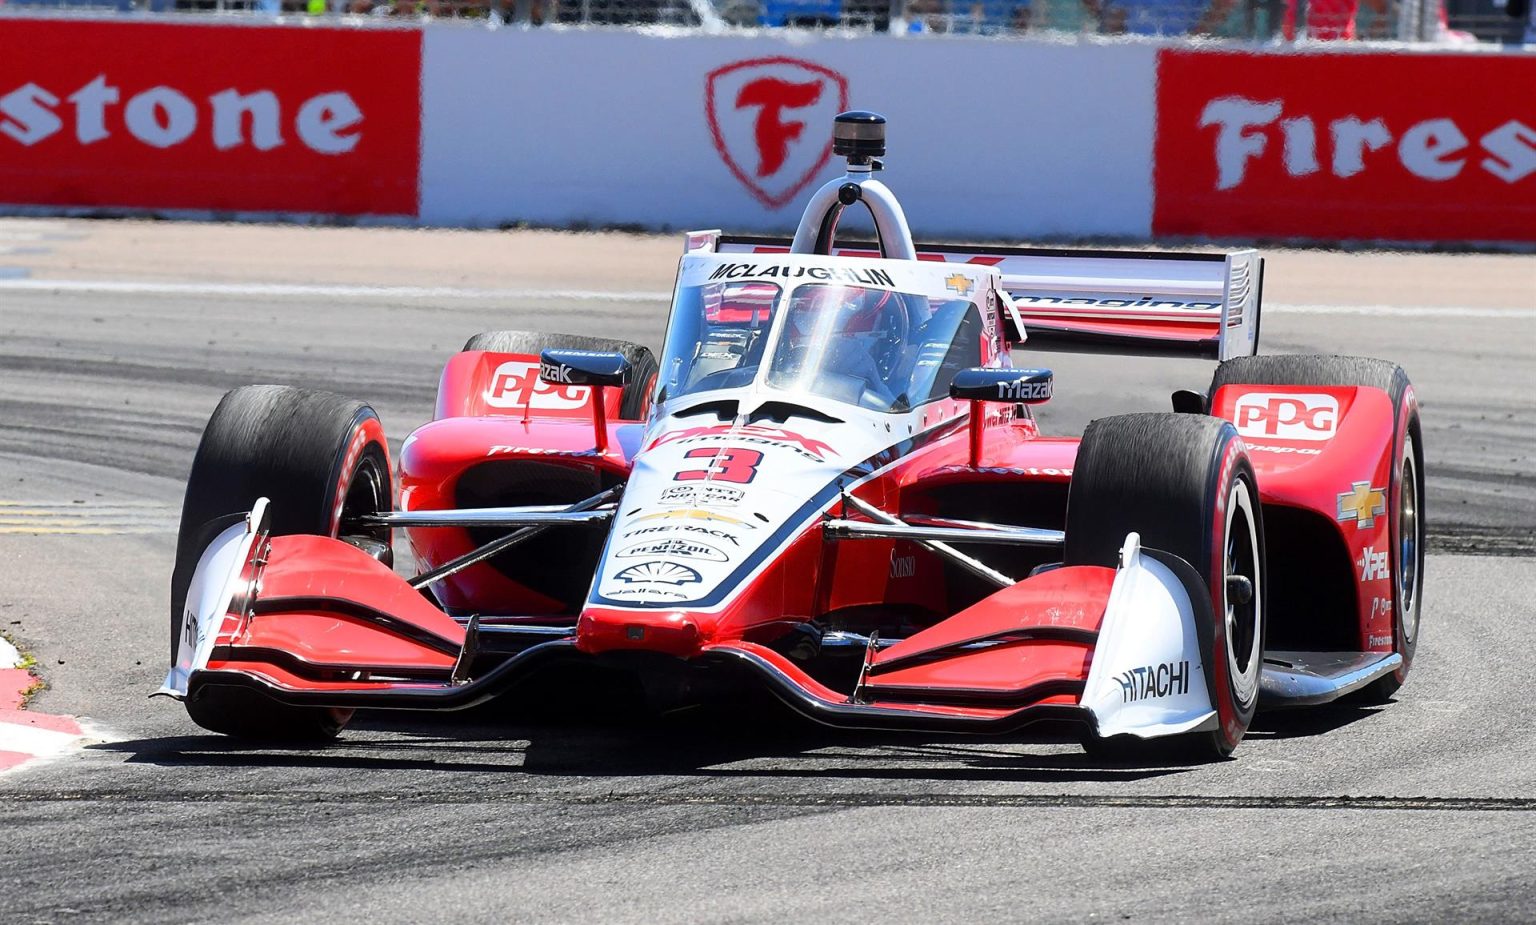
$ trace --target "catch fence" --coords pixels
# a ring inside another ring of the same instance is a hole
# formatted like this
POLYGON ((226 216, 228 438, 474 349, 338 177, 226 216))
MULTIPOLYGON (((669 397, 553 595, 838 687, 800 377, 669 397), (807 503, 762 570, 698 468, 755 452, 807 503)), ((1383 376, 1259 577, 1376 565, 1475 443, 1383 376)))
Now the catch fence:
POLYGON ((60 10, 222 14, 287 17, 402 17, 483 20, 490 24, 532 28, 559 26, 667 27, 715 32, 749 29, 793 29, 850 32, 882 32, 913 36, 1186 36, 1268 42, 1317 41, 1373 41, 1454 44, 1513 44, 1536 38, 1524 15, 1511 15, 1507 4, 1527 5, 1530 0, 7 0, 0 0, 0 13, 60 10))

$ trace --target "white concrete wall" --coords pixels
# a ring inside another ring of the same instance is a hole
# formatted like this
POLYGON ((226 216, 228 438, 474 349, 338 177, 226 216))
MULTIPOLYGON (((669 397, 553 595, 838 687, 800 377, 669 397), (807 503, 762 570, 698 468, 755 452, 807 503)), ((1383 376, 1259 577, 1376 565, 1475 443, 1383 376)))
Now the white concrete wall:
MULTIPOLYGON (((423 148, 420 216, 426 223, 481 226, 513 221, 725 228, 737 231, 791 230, 806 192, 839 170, 831 161, 814 172, 813 182, 779 207, 763 203, 729 168, 713 140, 705 104, 709 73, 748 59, 788 58, 820 66, 845 77, 848 106, 882 112, 890 121, 886 179, 901 199, 917 234, 998 237, 1092 235, 1143 238, 1150 234, 1156 48, 1150 45, 1078 45, 951 38, 920 40, 887 37, 658 37, 629 32, 488 31, 428 28, 423 53, 423 148)), ((824 85, 816 105, 783 111, 782 119, 805 122, 783 167, 760 183, 781 194, 812 168, 830 138, 831 116, 838 111, 836 79, 783 62, 735 71, 718 79, 715 110, 723 142, 753 180, 758 166, 753 128, 759 108, 734 106, 742 84, 763 76, 824 85)))

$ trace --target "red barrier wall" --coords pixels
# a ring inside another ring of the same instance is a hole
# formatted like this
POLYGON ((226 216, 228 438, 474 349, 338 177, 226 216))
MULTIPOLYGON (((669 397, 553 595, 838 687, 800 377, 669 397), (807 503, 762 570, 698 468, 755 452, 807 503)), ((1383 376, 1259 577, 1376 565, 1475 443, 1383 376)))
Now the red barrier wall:
POLYGON ((519 221, 788 231, 807 189, 836 171, 827 159, 827 118, 839 106, 879 108, 891 119, 890 179, 920 235, 1025 240, 1074 238, 1536 243, 1536 53, 1485 49, 1445 52, 1334 46, 1327 49, 1217 50, 1191 44, 1003 42, 959 35, 940 40, 831 34, 653 35, 634 30, 484 30, 449 24, 180 24, 125 18, 5 18, 0 46, 0 204, 66 209, 390 218, 486 228, 519 221), (778 81, 806 98, 760 99, 745 89, 778 81), (984 123, 987 144, 965 133, 984 123))
POLYGON ((0 54, 0 202, 33 205, 414 216, 418 213, 421 47, 420 31, 394 29, 276 28, 66 20, 9 20, 4 23, 5 54, 0 54))
POLYGON ((1536 55, 1384 53, 1284 54, 1220 53, 1169 49, 1160 53, 1153 230, 1156 235, 1419 241, 1536 241, 1536 55))

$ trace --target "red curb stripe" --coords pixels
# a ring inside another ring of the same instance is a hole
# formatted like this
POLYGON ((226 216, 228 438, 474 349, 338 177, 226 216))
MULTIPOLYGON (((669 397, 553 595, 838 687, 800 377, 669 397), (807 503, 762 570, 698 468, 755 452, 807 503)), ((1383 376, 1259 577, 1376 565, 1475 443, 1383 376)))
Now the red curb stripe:
MULTIPOLYGON (((74 717, 24 711, 24 694, 36 685, 37 680, 29 670, 21 668, 0 668, 0 742, 15 746, 18 730, 38 730, 78 738, 85 736, 74 717)), ((26 764, 39 756, 32 753, 0 748, 0 772, 5 772, 26 764)))
POLYGON ((68 716, 44 714, 21 710, 0 710, 0 724, 11 724, 32 727, 72 735, 83 735, 81 728, 73 718, 68 716))
POLYGON ((23 704, 23 694, 35 684, 36 680, 27 669, 19 668, 0 669, 0 709, 19 709, 23 704))
POLYGON ((0 771, 8 770, 31 760, 36 756, 28 753, 24 753, 4 751, 0 751, 0 771))

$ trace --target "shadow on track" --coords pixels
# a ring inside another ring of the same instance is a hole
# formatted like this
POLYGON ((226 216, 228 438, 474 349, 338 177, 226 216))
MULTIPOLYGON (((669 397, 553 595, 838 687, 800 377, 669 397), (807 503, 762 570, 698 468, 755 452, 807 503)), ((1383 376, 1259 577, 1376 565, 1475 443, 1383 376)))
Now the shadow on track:
MULTIPOLYGON (((279 767, 382 772, 424 770, 535 775, 552 778, 673 776, 719 779, 779 779, 1050 783, 1135 781, 1184 774, 1195 767, 1162 759, 1108 763, 1079 751, 1073 727, 1035 726, 1023 746, 1018 739, 833 730, 814 725, 768 699, 751 697, 657 714, 648 713, 633 700, 511 696, 474 710, 433 716, 393 713, 361 713, 339 740, 316 746, 242 742, 210 734, 117 742, 94 746, 98 750, 128 753, 130 762, 176 767, 279 767)), ((1377 707, 1342 704, 1308 710, 1260 714, 1249 737, 1283 739, 1322 735, 1375 714, 1377 707)))
POLYGON ((1386 705, 1359 702, 1347 698, 1335 702, 1315 707, 1259 712, 1246 735, 1248 739, 1273 739, 1278 740, 1313 737, 1326 734, 1353 724, 1382 712, 1386 705))

